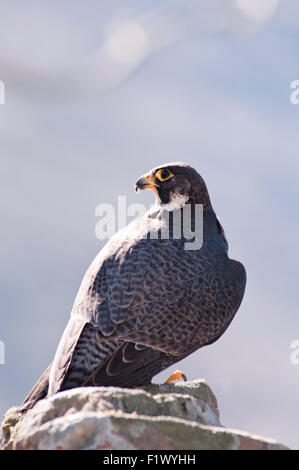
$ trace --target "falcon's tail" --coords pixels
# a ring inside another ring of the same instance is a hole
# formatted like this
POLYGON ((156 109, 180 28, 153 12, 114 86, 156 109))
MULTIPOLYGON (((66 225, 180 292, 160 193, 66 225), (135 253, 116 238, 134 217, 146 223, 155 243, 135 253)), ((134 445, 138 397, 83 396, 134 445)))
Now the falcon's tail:
POLYGON ((37 401, 46 397, 48 390, 49 380, 49 376, 52 364, 53 363, 51 363, 36 383, 30 392, 21 405, 19 411, 22 413, 24 413, 33 407, 37 401))

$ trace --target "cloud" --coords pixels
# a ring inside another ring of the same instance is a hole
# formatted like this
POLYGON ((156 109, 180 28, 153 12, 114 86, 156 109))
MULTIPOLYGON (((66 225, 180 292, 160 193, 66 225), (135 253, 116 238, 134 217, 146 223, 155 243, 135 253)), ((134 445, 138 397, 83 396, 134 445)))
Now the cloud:
POLYGON ((236 0, 236 4, 240 9, 243 12, 249 17, 259 21, 263 21, 269 18, 273 15, 277 8, 280 0, 236 0))
POLYGON ((124 22, 114 31, 111 34, 108 38, 104 46, 108 54, 117 61, 124 63, 137 63, 143 60, 150 52, 150 41, 144 29, 136 22, 124 22))
POLYGON ((39 103, 83 98, 102 94, 120 85, 140 67, 149 58, 160 51, 183 40, 194 37, 205 38, 212 34, 245 30, 253 23, 268 18, 275 10, 279 0, 212 0, 208 3, 196 0, 174 0, 161 6, 127 18, 115 20, 112 13, 105 27, 105 36, 96 47, 96 52, 87 53, 87 43, 82 47, 85 41, 84 36, 69 20, 62 20, 59 15, 41 10, 29 10, 25 16, 18 10, 13 9, 13 18, 10 10, 4 12, 0 21, 2 42, 0 46, 1 56, 0 64, 5 73, 8 82, 26 98, 31 100, 36 99, 39 103), (14 41, 10 41, 10 25, 13 20, 17 32, 14 41), (22 40, 22 29, 26 35, 26 41, 22 40))

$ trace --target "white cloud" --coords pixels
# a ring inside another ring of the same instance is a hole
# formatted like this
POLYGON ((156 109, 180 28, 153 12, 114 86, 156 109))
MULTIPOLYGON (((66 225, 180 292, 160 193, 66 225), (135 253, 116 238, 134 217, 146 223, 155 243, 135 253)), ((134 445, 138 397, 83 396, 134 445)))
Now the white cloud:
POLYGON ((20 11, 13 8, 4 12, 0 21, 1 32, 0 53, 0 67, 5 69, 9 79, 20 92, 40 102, 55 99, 69 99, 87 97, 102 94, 120 85, 150 56, 183 39, 194 37, 205 38, 216 33, 242 31, 251 28, 252 20, 265 19, 271 15, 278 4, 278 0, 236 0, 211 0, 208 4, 202 1, 190 0, 187 7, 185 0, 179 0, 166 3, 145 13, 132 14, 130 19, 122 18, 116 22, 112 12, 106 23, 112 27, 105 26, 106 39, 90 47, 86 38, 91 35, 85 26, 81 30, 68 18, 62 18, 56 13, 41 9, 36 11, 20 11), (11 41, 11 22, 15 25, 14 41, 11 41), (87 53, 88 49, 96 52, 87 53))
POLYGON ((135 22, 126 22, 121 25, 114 31, 112 33, 106 42, 105 46, 108 52, 115 60, 126 63, 138 62, 147 56, 150 50, 150 41, 145 31, 139 23, 135 22))
POLYGON ((236 3, 240 10, 245 13, 249 17, 258 20, 265 20, 273 14, 277 8, 280 0, 237 0, 236 3))

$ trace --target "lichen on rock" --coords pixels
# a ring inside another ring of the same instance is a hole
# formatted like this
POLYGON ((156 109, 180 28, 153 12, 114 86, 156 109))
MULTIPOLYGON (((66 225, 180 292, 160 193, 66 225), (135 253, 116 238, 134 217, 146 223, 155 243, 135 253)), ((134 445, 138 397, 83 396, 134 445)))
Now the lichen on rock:
POLYGON ((2 449, 106 449, 137 450, 141 449, 160 450, 245 449, 286 449, 286 447, 273 440, 221 426, 216 397, 203 379, 190 382, 157 385, 153 384, 141 388, 131 389, 112 387, 83 387, 61 392, 39 402, 22 417, 15 406, 7 411, 1 426, 2 449))

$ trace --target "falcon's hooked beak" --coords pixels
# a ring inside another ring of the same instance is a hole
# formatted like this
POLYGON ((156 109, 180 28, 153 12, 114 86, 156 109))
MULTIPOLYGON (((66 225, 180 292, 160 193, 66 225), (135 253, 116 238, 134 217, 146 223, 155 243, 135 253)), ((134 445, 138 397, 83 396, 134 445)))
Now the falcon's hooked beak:
POLYGON ((138 192, 139 190, 143 190, 148 189, 155 190, 156 187, 159 187, 159 185, 155 183, 155 177, 151 174, 150 173, 143 176, 136 182, 135 187, 135 191, 138 192))

